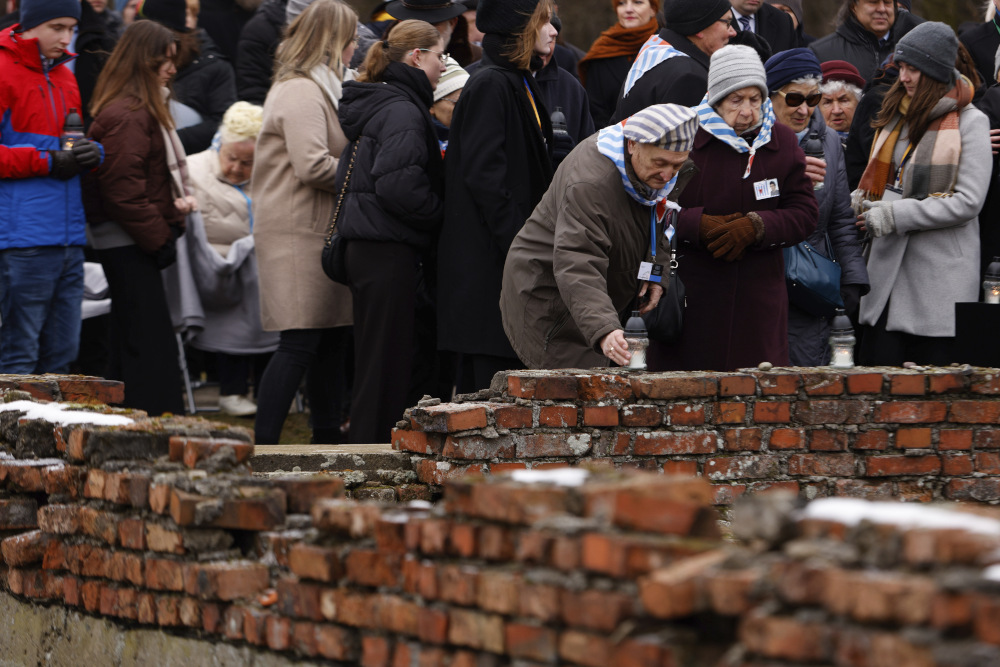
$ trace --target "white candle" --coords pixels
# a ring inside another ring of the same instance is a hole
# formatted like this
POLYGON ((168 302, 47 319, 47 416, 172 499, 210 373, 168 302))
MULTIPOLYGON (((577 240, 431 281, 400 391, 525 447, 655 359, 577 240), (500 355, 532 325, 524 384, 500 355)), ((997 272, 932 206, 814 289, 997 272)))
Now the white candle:
POLYGON ((638 349, 633 351, 627 368, 638 369, 646 369, 646 351, 643 349, 638 349))
POLYGON ((991 304, 1000 304, 1000 287, 995 287, 986 292, 986 303, 991 304))
POLYGON ((841 368, 847 368, 855 366, 854 365, 851 352, 848 348, 835 348, 832 361, 831 366, 841 368))

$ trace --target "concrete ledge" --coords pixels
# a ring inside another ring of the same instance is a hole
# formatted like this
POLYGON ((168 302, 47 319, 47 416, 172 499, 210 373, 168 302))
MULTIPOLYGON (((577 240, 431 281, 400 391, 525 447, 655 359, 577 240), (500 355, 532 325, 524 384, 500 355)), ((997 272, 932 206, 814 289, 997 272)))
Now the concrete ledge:
POLYGON ((235 665, 259 667, 284 667, 330 664, 298 659, 293 660, 274 652, 257 650, 245 645, 221 643, 170 634, 157 630, 132 628, 114 623, 59 606, 43 606, 25 603, 0 590, 0 667, 21 667, 25 665, 46 665, 52 667, 77 667, 81 665, 95 665, 119 667, 145 667, 154 664, 164 667, 213 667, 235 665))
POLYGON ((377 470, 413 470, 409 454, 393 450, 390 444, 379 445, 256 445, 251 462, 254 473, 289 472, 339 472, 354 471, 373 472, 377 470))

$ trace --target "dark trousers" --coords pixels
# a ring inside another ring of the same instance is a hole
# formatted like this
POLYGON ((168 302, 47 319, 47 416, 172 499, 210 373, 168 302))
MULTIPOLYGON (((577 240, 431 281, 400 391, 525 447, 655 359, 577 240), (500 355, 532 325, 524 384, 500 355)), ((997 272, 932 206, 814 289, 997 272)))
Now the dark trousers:
POLYGON ((280 333, 279 346, 268 363, 257 391, 258 408, 255 420, 255 441, 259 444, 278 444, 284 423, 296 392, 305 375, 313 432, 313 442, 332 444, 338 443, 346 374, 345 368, 351 333, 351 327, 287 330, 280 333))
POLYGON ((349 442, 354 443, 389 443, 394 423, 402 418, 409 402, 415 344, 415 317, 419 256, 415 249, 405 244, 351 240, 347 245, 346 261, 353 301, 355 337, 355 373, 349 442))
POLYGON ((259 393, 262 377, 272 353, 249 355, 237 355, 218 352, 216 356, 216 365, 220 389, 220 396, 239 395, 247 395, 249 391, 248 380, 252 373, 254 390, 259 393))
POLYGON ((498 372, 508 370, 519 370, 525 368, 524 364, 516 357, 508 357, 480 354, 463 354, 459 363, 456 393, 461 394, 472 393, 484 389, 490 388, 493 377, 498 372))
POLYGON ((153 416, 168 412, 176 414, 184 414, 181 373, 177 345, 160 271, 154 258, 134 245, 97 251, 108 281, 112 301, 108 377, 123 381, 125 386, 124 406, 144 410, 153 416))
POLYGON ((946 366, 957 360, 954 337, 928 337, 886 330, 889 307, 888 302, 875 326, 862 325, 860 332, 860 340, 856 357, 856 364, 866 366, 901 366, 908 361, 921 365, 946 366))

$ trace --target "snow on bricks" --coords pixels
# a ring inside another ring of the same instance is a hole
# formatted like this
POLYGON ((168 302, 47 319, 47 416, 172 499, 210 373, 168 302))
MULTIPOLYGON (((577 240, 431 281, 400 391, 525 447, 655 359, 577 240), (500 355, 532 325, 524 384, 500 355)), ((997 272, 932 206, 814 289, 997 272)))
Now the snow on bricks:
POLYGON ((451 477, 562 465, 600 465, 706 476, 714 485, 715 502, 725 506, 744 493, 780 487, 798 491, 803 497, 852 496, 861 498, 890 497, 912 500, 1000 501, 1000 427, 1000 373, 989 369, 953 367, 918 370, 889 368, 748 370, 735 373, 650 373, 619 370, 513 371, 495 376, 491 390, 454 403, 419 406, 409 410, 392 435, 394 448, 412 454, 419 481, 438 487, 451 477))

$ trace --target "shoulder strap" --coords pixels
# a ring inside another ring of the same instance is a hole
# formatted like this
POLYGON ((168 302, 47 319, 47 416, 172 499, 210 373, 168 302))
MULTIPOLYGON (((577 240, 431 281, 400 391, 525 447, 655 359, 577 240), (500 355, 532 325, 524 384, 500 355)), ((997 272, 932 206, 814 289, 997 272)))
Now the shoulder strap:
POLYGON ((338 196, 338 200, 336 206, 328 231, 325 243, 326 248, 330 246, 335 232, 337 223, 343 202, 353 170, 359 142, 360 138, 355 142, 345 178, 344 183, 338 196))

